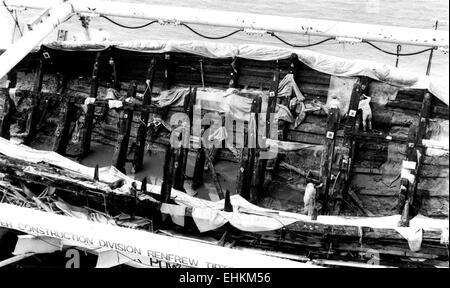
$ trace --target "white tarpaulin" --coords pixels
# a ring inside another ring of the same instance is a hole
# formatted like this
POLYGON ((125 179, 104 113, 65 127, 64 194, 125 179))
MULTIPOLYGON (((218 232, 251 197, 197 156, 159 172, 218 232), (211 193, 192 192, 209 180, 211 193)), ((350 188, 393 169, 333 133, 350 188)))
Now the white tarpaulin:
POLYGON ((254 252, 237 250, 214 245, 206 244, 190 240, 174 238, 140 230, 131 229, 50 213, 8 204, 0 203, 0 227, 17 230, 36 236, 50 237, 64 240, 69 239, 77 245, 87 246, 92 249, 107 248, 123 253, 129 253, 139 256, 153 258, 190 267, 207 268, 224 267, 247 268, 280 267, 316 267, 308 263, 303 263, 262 255, 254 252))
MULTIPOLYGON (((410 220, 410 228, 397 228, 401 216, 397 215, 382 217, 363 217, 319 216, 316 221, 311 221, 309 217, 305 215, 262 208, 250 203, 238 195, 232 195, 231 202, 234 212, 223 212, 224 200, 214 202, 193 197, 172 188, 170 197, 181 206, 193 208, 194 220, 202 231, 212 230, 228 222, 237 228, 247 231, 266 231, 275 230, 298 221, 331 225, 346 225, 350 226, 392 229, 396 230, 410 241, 418 242, 416 233, 418 229, 432 229, 439 230, 445 233, 449 226, 448 219, 433 219, 419 215, 410 220)), ((35 150, 23 145, 17 145, 3 138, 0 138, 0 154, 34 163, 45 162, 69 171, 75 171, 88 179, 92 178, 94 168, 87 167, 70 160, 54 152, 35 150)), ((114 189, 113 193, 128 193, 132 182, 136 182, 138 188, 142 186, 140 182, 125 175, 113 168, 103 168, 98 171, 100 179, 107 179, 109 183, 123 179, 125 184, 122 188, 114 189)), ((147 184, 147 191, 160 195, 160 185, 147 184)), ((175 218, 183 215, 180 209, 173 209, 167 206, 163 211, 169 214, 173 210, 175 218)), ((141 199, 152 197, 145 195, 140 195, 141 199)), ((174 222, 179 222, 177 218, 174 222)))
POLYGON ((218 58, 237 57, 249 59, 266 61, 289 58, 292 53, 297 54, 300 61, 313 69, 327 74, 344 77, 364 76, 399 87, 415 89, 426 89, 449 106, 449 94, 448 83, 446 87, 433 81, 432 77, 423 75, 418 75, 406 70, 372 61, 349 59, 326 55, 312 51, 288 48, 284 48, 267 45, 248 44, 238 45, 200 41, 143 41, 137 40, 126 42, 102 42, 98 43, 88 42, 53 42, 45 45, 54 49, 75 50, 103 50, 110 46, 126 50, 153 53, 178 52, 190 53, 204 57, 213 58, 218 58))

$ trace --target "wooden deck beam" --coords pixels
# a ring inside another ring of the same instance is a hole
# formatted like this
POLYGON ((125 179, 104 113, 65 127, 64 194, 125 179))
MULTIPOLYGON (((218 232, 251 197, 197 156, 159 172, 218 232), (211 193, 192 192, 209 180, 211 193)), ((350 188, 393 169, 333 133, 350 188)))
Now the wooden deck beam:
MULTIPOLYGON (((140 122, 137 133, 136 146, 136 150, 134 156, 133 164, 133 168, 135 172, 140 171, 143 167, 143 161, 146 142, 147 134, 147 127, 149 119, 149 112, 143 110, 140 115, 140 122)), ((143 98, 142 106, 151 105, 151 101, 154 77, 155 73, 156 59, 152 57, 149 67, 147 71, 146 86, 143 98)))
POLYGON ((31 110, 28 116, 26 123, 26 135, 24 139, 24 144, 26 145, 30 143, 34 138, 37 132, 37 128, 40 111, 39 108, 41 100, 39 94, 42 88, 43 78, 43 68, 44 64, 42 59, 40 57, 38 60, 32 91, 31 98, 32 96, 31 105, 31 110))
MULTIPOLYGON (((112 160, 113 165, 120 171, 126 174, 125 166, 127 159, 129 141, 133 119, 133 110, 126 109, 120 111, 119 114, 118 131, 119 129, 118 137, 113 155, 112 160)), ((131 81, 128 91, 128 97, 135 98, 136 94, 136 89, 137 85, 135 81, 131 81)))
POLYGON ((321 182, 323 185, 319 192, 317 196, 319 201, 322 203, 322 210, 321 214, 325 215, 329 213, 329 195, 331 183, 332 179, 331 180, 334 158, 334 152, 336 140, 336 136, 338 128, 339 128, 340 114, 339 108, 331 108, 328 115, 327 120, 327 127, 326 138, 324 146, 324 150, 322 154, 321 161, 320 174, 321 182))
MULTIPOLYGON (((91 104, 88 104, 86 114, 85 113, 84 125, 82 129, 81 144, 81 150, 80 157, 86 156, 90 151, 90 147, 92 135, 93 125, 94 118, 95 106, 91 104)), ((101 52, 97 52, 93 68, 91 80, 90 94, 89 97, 95 99, 97 98, 99 81, 98 77, 99 71, 101 52)))
POLYGON ((55 141, 53 144, 53 151, 54 151, 62 155, 64 155, 66 152, 70 137, 69 132, 71 124, 75 119, 76 115, 76 108, 73 102, 69 100, 64 100, 63 107, 60 112, 60 116, 57 127, 55 133, 55 141))
POLYGON ((238 67, 238 59, 237 57, 233 57, 230 65, 231 67, 230 77, 229 86, 231 88, 237 88, 238 78, 239 78, 238 67))
POLYGON ((405 176, 401 178, 401 190, 399 196, 399 212, 401 212, 401 219, 398 226, 409 227, 409 221, 412 215, 418 214, 418 209, 420 205, 420 195, 418 195, 417 187, 419 180, 421 164, 425 150, 421 144, 422 140, 425 136, 430 114, 432 110, 432 96, 429 92, 425 92, 422 104, 418 127, 411 143, 409 143, 406 153, 406 160, 410 163, 415 163, 415 167, 412 169, 407 169, 407 167, 402 168, 406 175, 408 174, 413 176, 413 178, 405 176))
POLYGON ((15 70, 11 70, 7 75, 8 83, 7 87, 8 91, 8 96, 0 97, 0 105, 2 113, 0 116, 0 136, 6 139, 10 139, 10 128, 12 120, 12 117, 14 113, 15 105, 13 99, 12 100, 9 92, 15 93, 15 90, 9 90, 15 88, 17 81, 17 74, 15 70))
MULTIPOLYGON (((250 191, 251 199, 257 201, 261 195, 261 193, 264 189, 266 184, 270 183, 272 179, 275 167, 278 158, 278 154, 275 159, 261 159, 261 153, 265 152, 269 149, 261 149, 258 147, 256 154, 256 158, 250 191), (266 171, 268 166, 272 169, 266 171)), ((278 119, 274 117, 276 109, 276 105, 278 94, 280 71, 277 67, 274 73, 269 91, 268 102, 266 111, 265 119, 265 138, 270 139, 272 135, 270 135, 273 126, 278 132, 278 119)), ((259 131, 255 137, 259 138, 259 131)))
POLYGON ((354 138, 357 126, 356 123, 360 98, 364 92, 364 88, 368 86, 368 78, 359 78, 353 87, 353 89, 350 98, 349 108, 344 127, 344 134, 343 149, 345 147, 339 169, 342 174, 343 172, 343 177, 335 181, 339 181, 338 189, 336 191, 332 191, 333 195, 333 207, 331 207, 330 212, 334 215, 339 215, 342 207, 342 200, 348 197, 347 192, 350 184, 350 180, 353 167, 356 149, 356 142, 354 138))

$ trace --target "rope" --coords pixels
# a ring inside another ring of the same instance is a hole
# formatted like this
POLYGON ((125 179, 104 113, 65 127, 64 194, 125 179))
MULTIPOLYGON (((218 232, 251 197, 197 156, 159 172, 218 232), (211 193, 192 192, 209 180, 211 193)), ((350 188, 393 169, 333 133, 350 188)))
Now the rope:
POLYGON ((130 26, 119 23, 104 15, 100 15, 100 17, 104 18, 114 24, 120 27, 128 29, 140 29, 148 26, 158 22, 157 20, 154 20, 142 25, 134 26, 130 26))

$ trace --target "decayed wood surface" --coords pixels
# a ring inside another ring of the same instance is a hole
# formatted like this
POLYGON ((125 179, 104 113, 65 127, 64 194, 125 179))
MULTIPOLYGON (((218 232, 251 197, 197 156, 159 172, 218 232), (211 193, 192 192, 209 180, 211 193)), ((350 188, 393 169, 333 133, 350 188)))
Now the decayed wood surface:
MULTIPOLYGON (((411 128, 418 125, 418 119, 424 90, 400 90, 396 92, 396 99, 373 99, 371 104, 373 115, 373 126, 377 133, 393 137, 393 142, 360 137, 354 165, 355 169, 351 185, 361 188, 355 190, 368 210, 377 215, 389 215, 399 180, 394 181, 400 172, 401 157, 404 152, 404 139, 408 139, 411 128), (397 144, 399 149, 390 149, 397 144)), ((237 59, 233 69, 233 59, 209 59, 183 53, 169 53, 169 57, 163 54, 139 53, 115 49, 114 54, 114 61, 120 69, 116 81, 125 90, 131 80, 137 80, 137 94, 142 94, 145 90, 146 72, 152 59, 156 60, 154 79, 155 92, 169 85, 200 85, 228 88, 232 77, 230 71, 235 71, 234 86, 241 88, 245 87, 269 89, 274 69, 279 66, 281 78, 289 72, 291 59, 277 61, 260 61, 244 59, 237 59)), ((80 52, 61 51, 49 49, 54 65, 46 67, 40 96, 56 92, 50 84, 58 71, 70 78, 66 96, 76 96, 82 99, 90 95, 90 80, 97 53, 92 51, 80 52)), ((448 156, 426 156, 420 173, 423 180, 417 184, 424 200, 422 214, 433 216, 448 216, 448 188, 442 189, 448 182, 448 156)), ((300 63, 295 75, 298 84, 308 103, 315 99, 326 103, 330 81, 330 75, 315 71, 300 63)), ((307 115, 305 121, 295 130, 291 128, 286 136, 288 140, 304 143, 323 145, 325 141, 326 125, 326 114, 317 112, 307 115)), ((93 140, 109 145, 115 145, 118 133, 117 127, 118 115, 110 112, 107 119, 110 123, 93 128, 93 140)), ((17 66, 19 89, 33 90, 33 80, 26 84, 23 79, 24 73, 34 72, 39 54, 32 53, 17 66)), ((311 163, 317 163, 316 158, 321 156, 321 152, 309 153, 298 151, 289 155, 299 160, 294 164, 298 168, 308 171, 311 163)), ((431 121, 440 121, 448 124, 448 107, 434 99, 431 115, 431 121)), ((108 65, 103 64, 99 66, 98 93, 104 93, 104 88, 111 80, 108 65)), ((134 113, 130 135, 130 144, 136 141, 137 129, 140 124, 139 113, 134 113)), ((336 146, 342 146, 344 138, 343 127, 337 131, 336 146)), ((98 60, 102 63, 108 63, 108 53, 103 53, 98 60)), ((380 83, 370 83, 370 89, 376 90, 380 83)), ((2 89, 1 94, 6 96, 8 91, 2 89)), ((56 130, 56 125, 47 123, 51 127, 56 130)), ((230 155, 222 151, 220 155, 230 155)), ((22 95, 26 98, 32 95, 22 95)))
MULTIPOLYGON (((241 231, 234 229, 228 230, 227 241, 236 243, 233 245, 268 249, 316 258, 323 258, 343 260, 355 259, 361 262, 361 253, 376 250, 384 261, 389 261, 395 265, 407 265, 432 266, 435 261, 448 262, 448 251, 445 245, 440 244, 442 230, 423 230, 422 249, 418 252, 410 251, 407 241, 397 232, 392 229, 380 228, 358 227, 346 225, 335 225, 298 221, 279 230, 261 233, 253 233, 241 231), (409 257, 425 259, 425 262, 410 262, 409 257), (342 257, 343 253, 357 253, 342 257)), ((6 174, 6 179, 12 183, 19 181, 41 185, 45 187, 54 187, 56 195, 73 205, 85 206, 114 215, 122 212, 132 215, 153 218, 155 227, 168 228, 168 221, 161 221, 160 200, 171 203, 166 199, 160 198, 158 194, 149 193, 156 201, 135 199, 133 193, 119 194, 114 192, 115 186, 92 179, 83 176, 41 163, 32 163, 7 157, 0 155, 0 172, 6 174)), ((191 231, 196 226, 191 218, 192 213, 191 209, 187 208, 185 229, 191 231)), ((219 230, 206 233, 212 235, 223 233, 219 230)))

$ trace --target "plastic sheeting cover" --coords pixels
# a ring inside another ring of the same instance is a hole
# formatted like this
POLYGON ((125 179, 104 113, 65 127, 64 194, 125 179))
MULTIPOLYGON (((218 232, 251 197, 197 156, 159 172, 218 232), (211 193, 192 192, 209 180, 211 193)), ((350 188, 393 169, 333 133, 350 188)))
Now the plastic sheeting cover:
MULTIPOLYGON (((212 229, 224 222, 224 219, 237 228, 248 231, 266 231, 275 230, 296 221, 311 222, 310 217, 299 214, 262 208, 249 203, 239 195, 232 195, 231 202, 234 212, 223 212, 224 200, 214 202, 193 197, 172 188, 171 197, 176 203, 182 206, 194 208, 198 212, 193 213, 196 222, 204 220, 201 224, 202 229, 212 229), (210 216, 214 216, 216 220, 212 221, 210 216)), ((413 247, 418 244, 417 229, 434 229, 441 230, 443 234, 448 230, 449 224, 448 219, 433 219, 419 215, 411 219, 408 229, 398 229, 397 225, 402 215, 397 215, 382 217, 358 217, 324 216, 320 215, 314 223, 333 225, 346 225, 350 226, 380 228, 397 230, 401 235, 405 235, 413 247)), ((36 150, 23 145, 16 145, 4 138, 0 138, 0 154, 34 163, 43 162, 71 171, 76 171, 90 180, 94 169, 87 167, 70 160, 53 152, 36 150)), ((114 182, 121 179, 125 182, 124 186, 129 187, 133 181, 140 187, 141 183, 123 174, 116 169, 109 167, 99 169, 99 177, 114 182)), ((147 183, 147 191, 160 195, 160 186, 147 183)), ((115 189, 115 193, 130 193, 127 187, 126 192, 115 189)), ((178 210, 175 216, 181 216, 178 210)), ((170 212, 171 208, 164 211, 170 212)), ((145 195, 140 197, 149 198, 145 195)))
POLYGON ((46 46, 56 49, 71 50, 103 50, 111 46, 121 49, 132 51, 155 53, 176 52, 185 53, 189 53, 209 58, 226 58, 237 57, 262 61, 277 60, 289 58, 292 53, 297 54, 299 60, 311 68, 324 73, 332 75, 345 77, 364 76, 399 87, 415 89, 426 89, 447 105, 449 105, 449 94, 448 83, 444 85, 433 80, 431 76, 418 75, 406 70, 383 64, 373 61, 349 59, 326 55, 312 51, 299 49, 284 48, 267 45, 248 44, 238 45, 200 41, 178 41, 174 40, 164 41, 146 41, 137 40, 125 42, 77 42, 71 41, 47 43, 46 46))

